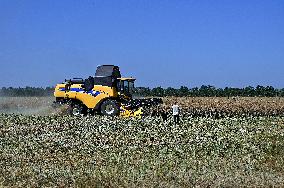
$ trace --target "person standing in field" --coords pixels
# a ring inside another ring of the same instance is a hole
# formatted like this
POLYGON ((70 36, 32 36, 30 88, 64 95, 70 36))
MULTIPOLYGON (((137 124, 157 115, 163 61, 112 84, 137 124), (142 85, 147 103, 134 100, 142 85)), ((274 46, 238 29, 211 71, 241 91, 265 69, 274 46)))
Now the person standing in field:
POLYGON ((180 111, 179 107, 177 103, 177 101, 175 101, 173 107, 172 105, 172 110, 174 122, 175 124, 179 124, 179 119, 180 121, 179 115, 180 111))

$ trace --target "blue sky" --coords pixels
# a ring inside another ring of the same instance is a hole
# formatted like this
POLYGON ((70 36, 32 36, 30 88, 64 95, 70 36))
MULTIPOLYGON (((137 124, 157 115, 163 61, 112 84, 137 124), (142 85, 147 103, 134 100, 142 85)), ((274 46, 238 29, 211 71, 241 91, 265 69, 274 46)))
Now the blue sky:
POLYGON ((284 88, 284 0, 135 0, 4 0, 0 0, 0 58, 1 72, 0 87, 51 86, 67 78, 80 77, 86 77, 94 74, 97 66, 103 64, 112 64, 119 65, 124 76, 133 76, 137 78, 136 85, 153 87, 157 86, 168 87, 178 87, 182 85, 192 87, 210 84, 219 87, 238 87, 262 85, 271 85, 278 88, 284 88))

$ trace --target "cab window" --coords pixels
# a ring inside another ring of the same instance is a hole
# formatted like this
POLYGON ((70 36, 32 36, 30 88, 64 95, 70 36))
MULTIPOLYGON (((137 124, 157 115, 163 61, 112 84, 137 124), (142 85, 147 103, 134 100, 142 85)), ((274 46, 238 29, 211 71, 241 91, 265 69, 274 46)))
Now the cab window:
POLYGON ((132 93, 134 90, 134 83, 133 81, 125 80, 121 80, 117 83, 117 87, 120 92, 125 94, 127 95, 132 94, 132 93))

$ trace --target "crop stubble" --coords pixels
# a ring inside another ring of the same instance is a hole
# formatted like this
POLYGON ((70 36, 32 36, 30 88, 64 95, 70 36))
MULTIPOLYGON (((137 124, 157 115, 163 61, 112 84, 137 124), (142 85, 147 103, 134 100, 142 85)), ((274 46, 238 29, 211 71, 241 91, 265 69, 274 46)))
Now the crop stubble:
MULTIPOLYGON (((124 119, 98 116, 92 117, 76 117, 52 115, 45 116, 31 115, 1 114, 0 119, 0 176, 0 186, 92 186, 115 187, 119 186, 134 187, 168 187, 172 186, 176 187, 211 186, 215 187, 234 186, 284 186, 284 180, 283 172, 284 160, 283 155, 284 119, 281 115, 269 116, 253 116, 216 118, 210 117, 194 117, 184 114, 181 124, 175 125, 170 121, 164 123, 157 117, 146 117, 142 119, 124 119)), ((181 104, 185 113, 185 105, 181 104)), ((168 100, 165 105, 169 105, 168 100)))

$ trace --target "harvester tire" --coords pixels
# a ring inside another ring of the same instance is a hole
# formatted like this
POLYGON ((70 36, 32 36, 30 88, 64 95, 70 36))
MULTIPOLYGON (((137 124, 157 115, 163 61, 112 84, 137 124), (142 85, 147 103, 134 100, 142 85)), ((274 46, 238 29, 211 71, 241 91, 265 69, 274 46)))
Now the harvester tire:
POLYGON ((81 116, 86 115, 86 110, 82 105, 76 104, 77 105, 73 105, 71 108, 70 106, 70 112, 69 110, 70 115, 75 116, 81 116))
POLYGON ((113 116, 118 115, 119 111, 119 108, 117 103, 116 102, 116 101, 111 100, 107 100, 103 102, 101 106, 101 114, 109 116, 113 116))

